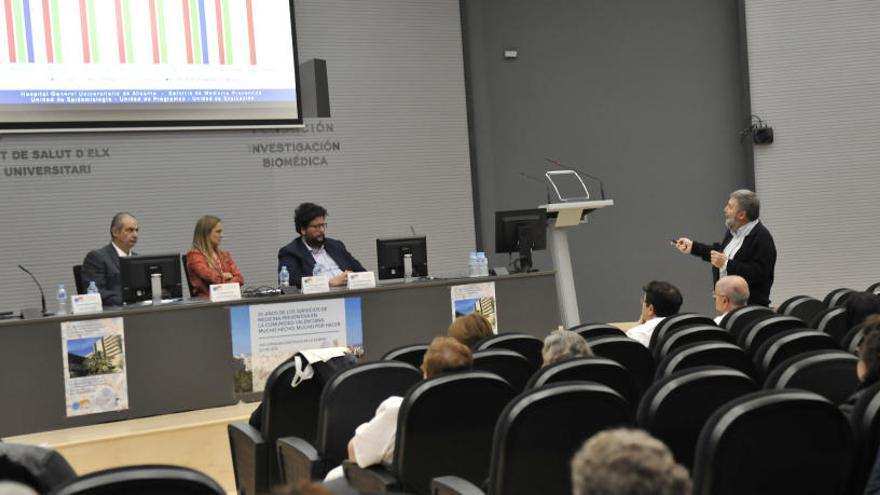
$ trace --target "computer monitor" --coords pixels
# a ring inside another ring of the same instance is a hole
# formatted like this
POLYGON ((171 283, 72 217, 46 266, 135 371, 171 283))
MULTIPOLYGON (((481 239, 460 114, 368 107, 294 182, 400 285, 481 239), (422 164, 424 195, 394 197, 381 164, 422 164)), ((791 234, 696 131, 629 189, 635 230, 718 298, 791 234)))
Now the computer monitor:
POLYGON ((120 258, 120 265, 123 303, 128 304, 152 299, 151 278, 152 273, 160 273, 162 277, 162 299, 174 299, 182 297, 181 264, 179 252, 174 254, 148 255, 139 255, 120 258))
POLYGON ((532 270, 532 251, 546 249, 546 209, 530 209, 525 210, 497 211, 495 224, 496 238, 496 253, 519 253, 518 267, 515 271, 527 272, 532 270))
POLYGON ((426 237, 422 237, 413 237, 376 240, 378 268, 378 278, 381 280, 403 278, 408 274, 404 274, 404 254, 412 254, 412 277, 428 277, 426 237))

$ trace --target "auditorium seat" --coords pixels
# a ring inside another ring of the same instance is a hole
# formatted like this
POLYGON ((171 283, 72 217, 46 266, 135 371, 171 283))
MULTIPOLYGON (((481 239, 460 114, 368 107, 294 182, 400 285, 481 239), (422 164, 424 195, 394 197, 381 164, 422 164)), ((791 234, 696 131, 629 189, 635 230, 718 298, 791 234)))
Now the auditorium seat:
POLYGON ((702 366, 676 372, 654 383, 645 393, 639 405, 637 416, 637 424, 668 445, 677 461, 691 470, 693 466, 695 448, 701 429, 711 415, 720 407, 731 400, 757 390, 757 386, 751 378, 740 371, 720 366, 702 366))
POLYGON ((474 350, 500 349, 508 349, 519 353, 525 357, 531 365, 533 371, 541 367, 543 360, 542 354, 543 342, 542 340, 534 336, 522 333, 504 333, 484 338, 477 343, 474 350))
POLYGON ((794 316, 806 322, 811 322, 816 315, 827 308, 823 302, 809 296, 802 296, 789 304, 783 311, 781 306, 777 313, 789 316, 794 316))
POLYGON ((797 390, 763 390, 732 400, 715 412, 706 423, 698 439, 693 474, 693 495, 714 495, 843 494, 853 465, 853 433, 844 416, 830 401, 814 393, 797 390))
POLYGON ((778 315, 756 321, 741 332, 737 339, 737 344, 751 355, 769 337, 783 331, 799 328, 807 328, 807 325, 801 320, 795 317, 778 315))
POLYGON ((54 489, 76 478, 76 473, 65 458, 59 453, 53 449, 35 445, 0 442, 0 480, 15 481, 29 486, 39 493, 49 493, 54 489))
POLYGON ((856 449, 856 464, 852 481, 850 493, 862 494, 869 475, 874 464, 880 443, 880 384, 875 384, 864 391, 854 405, 849 418, 855 437, 856 449))
POLYGON ((717 326, 714 320, 706 316, 693 313, 679 313, 665 318, 657 325, 652 333, 649 345, 649 349, 653 350, 656 346, 658 340, 662 339, 666 334, 682 328, 697 325, 706 325, 717 326))
POLYGON ((139 465, 114 468, 95 472, 82 476, 58 489, 52 495, 151 495, 159 493, 168 494, 209 495, 225 495, 223 488, 215 481, 206 475, 190 468, 166 465, 139 465))
POLYGON ((856 291, 848 288, 839 288, 831 291, 826 295, 823 301, 827 308, 831 308, 843 305, 848 297, 856 291))
POLYGON ((636 383, 631 373, 619 363, 604 357, 592 356, 588 357, 568 359, 543 368, 533 375, 526 386, 527 390, 539 388, 552 383, 557 383, 565 381, 588 381, 597 383, 607 386, 622 396, 634 411, 638 404, 639 394, 636 383))
POLYGON ((749 376, 754 378, 754 369, 751 359, 741 348, 731 343, 719 342, 702 342, 685 346, 674 350, 669 354, 658 364, 655 376, 655 381, 662 379, 680 370, 709 365, 716 365, 735 369, 749 376))
POLYGON ((295 388, 290 385, 296 373, 296 365, 294 361, 288 361, 278 366, 268 377, 263 394, 259 430, 250 424, 238 423, 228 425, 228 431, 236 485, 240 494, 245 495, 265 494, 269 492, 270 487, 280 482, 279 468, 276 459, 276 442, 278 438, 293 436, 314 441, 316 433, 319 402, 323 386, 319 380, 314 379, 301 381, 295 388))
POLYGON ((381 465, 363 468, 348 461, 343 462, 346 478, 355 489, 369 493, 385 493, 392 490, 420 494, 428 494, 432 478, 447 475, 456 475, 477 485, 485 480, 488 470, 494 427, 502 410, 516 394, 506 381, 494 374, 480 371, 471 371, 440 376, 421 382, 410 389, 404 398, 399 413, 393 463, 390 470, 381 465))
POLYGON ((727 331, 715 325, 703 325, 702 324, 676 329, 667 333, 664 337, 657 341, 656 345, 652 351, 653 357, 656 362, 660 361, 673 350, 693 343, 707 341, 726 342, 733 343, 733 339, 727 331))
MULTIPOLYGON (((789 298, 784 301, 776 307, 776 313, 782 315, 788 315, 787 311, 789 306, 795 302, 799 301, 804 299, 811 298, 811 296, 805 295, 797 295, 789 298)), ((823 305, 824 308, 824 302, 823 305)))
POLYGON ((491 372, 505 379, 513 388, 517 392, 522 391, 525 387, 532 374, 532 366, 522 355, 514 351, 507 349, 489 349, 473 352, 473 369, 483 371, 491 372))
POLYGON ((614 326, 602 323, 588 323, 579 325, 569 328, 569 330, 579 334, 586 340, 589 340, 606 336, 622 336, 626 334, 619 328, 614 326))
POLYGON ((411 365, 417 368, 420 368, 422 364, 424 356, 429 346, 428 344, 412 344, 395 348, 388 351, 383 355, 381 359, 386 361, 391 360, 403 362, 411 365))
POLYGON ((841 348, 846 351, 856 355, 858 354, 858 348, 863 338, 863 324, 858 324, 851 328, 842 339, 841 344, 841 348))
POLYGON ((849 330, 847 326, 847 318, 845 308, 841 307, 831 307, 815 315, 813 320, 810 323, 810 327, 827 334, 838 344, 842 342, 843 338, 849 330))
POLYGON ((880 282, 876 282, 868 287, 865 291, 873 293, 876 295, 880 295, 880 282))
POLYGON ((727 313, 722 319, 719 326, 728 330, 735 339, 738 339, 740 333, 757 321, 777 315, 772 310, 766 307, 757 305, 749 305, 738 308, 727 313))
MULTIPOLYGON (((632 421, 630 407, 622 397, 610 388, 600 384, 584 382, 561 382, 531 390, 519 396, 508 405, 500 415, 494 434, 487 493, 493 495, 568 494, 572 492, 570 469, 571 457, 589 437, 602 430, 630 425, 632 421)), ((467 483, 456 476, 445 476, 432 481, 432 495, 482 493, 477 487, 479 483, 467 483)))
POLYGON ((300 437, 281 437, 276 441, 281 483, 292 486, 302 481, 323 479, 327 472, 348 457, 347 445, 359 425, 370 420, 381 403, 390 396, 404 396, 408 390, 422 379, 422 372, 407 363, 392 360, 364 363, 336 373, 324 387, 321 397, 317 422, 317 434, 314 442, 300 437))
POLYGON ((619 363, 631 373, 636 383, 639 395, 648 387, 653 379, 655 368, 655 363, 648 349, 640 343, 627 337, 604 337, 590 342, 591 348, 595 355, 611 359, 619 363))
POLYGON ((834 350, 839 349, 838 345, 827 335, 811 329, 798 329, 784 331, 768 337, 755 351, 753 355, 753 363, 761 381, 779 364, 789 358, 805 352, 820 350, 834 350))
POLYGON ((764 389, 802 389, 816 393, 824 397, 836 405, 845 402, 856 389, 859 383, 856 372, 857 358, 849 353, 837 350, 818 350, 795 355, 778 364, 764 381, 764 389))

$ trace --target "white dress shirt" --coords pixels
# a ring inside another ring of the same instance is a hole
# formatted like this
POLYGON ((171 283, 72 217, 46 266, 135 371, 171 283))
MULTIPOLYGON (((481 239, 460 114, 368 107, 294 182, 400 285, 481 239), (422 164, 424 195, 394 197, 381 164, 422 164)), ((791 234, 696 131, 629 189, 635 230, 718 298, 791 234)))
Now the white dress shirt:
POLYGON ((646 347, 649 347, 651 337, 655 328, 665 317, 655 317, 643 323, 632 328, 626 332, 627 336, 641 343, 646 347))
MULTIPOLYGON (((724 248, 723 253, 728 260, 732 259, 741 247, 744 239, 752 230, 759 221, 760 220, 754 220, 747 223, 735 230, 731 230, 732 238, 730 242, 724 248)), ((727 260, 723 266, 719 271, 721 277, 727 276, 727 260)))
MULTIPOLYGON (((321 265, 323 268, 321 275, 325 275, 331 278, 344 272, 327 252, 324 245, 317 249, 314 248, 304 241, 303 241, 309 251, 312 255, 316 263, 321 265)), ((304 276, 309 276, 313 274, 309 274, 304 276)))
POLYGON ((127 253, 123 251, 113 242, 111 242, 119 257, 127 257, 131 255, 131 252, 127 253))

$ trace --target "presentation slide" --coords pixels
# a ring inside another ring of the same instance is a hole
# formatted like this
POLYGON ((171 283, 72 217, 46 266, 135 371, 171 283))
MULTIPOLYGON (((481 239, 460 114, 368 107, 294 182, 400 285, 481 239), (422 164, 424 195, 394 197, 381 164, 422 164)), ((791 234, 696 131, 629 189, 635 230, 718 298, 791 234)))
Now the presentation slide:
POLYGON ((4 127, 16 123, 111 122, 152 123, 167 121, 238 121, 299 120, 294 20, 291 0, 0 0, 0 122, 4 127))

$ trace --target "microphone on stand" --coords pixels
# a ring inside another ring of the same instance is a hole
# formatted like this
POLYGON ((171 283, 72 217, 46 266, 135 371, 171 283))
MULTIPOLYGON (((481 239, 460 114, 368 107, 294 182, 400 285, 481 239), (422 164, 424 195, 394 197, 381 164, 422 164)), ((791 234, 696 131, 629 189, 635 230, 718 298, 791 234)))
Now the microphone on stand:
POLYGON ((21 310, 21 319, 31 319, 48 316, 52 316, 52 313, 47 312, 45 294, 41 285, 33 274, 27 269, 21 265, 17 267, 28 274, 33 280, 37 286, 40 292, 41 298, 42 310, 35 308, 25 308, 21 310))
POLYGON ((544 185, 547 198, 547 204, 552 204, 550 190, 545 180, 525 173, 521 171, 519 175, 523 177, 533 181, 538 182, 544 185))
POLYGON ((606 199, 604 189, 603 183, 601 179, 597 177, 575 168, 570 167, 556 160, 552 159, 546 156, 544 160, 560 168, 565 169, 572 170, 598 182, 600 189, 600 193, 602 200, 606 199))

